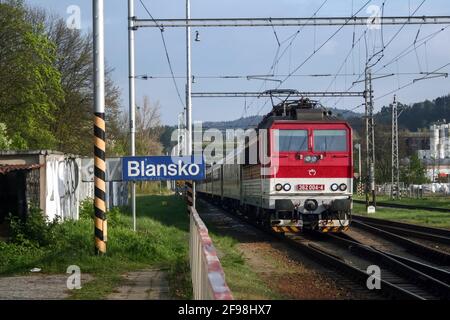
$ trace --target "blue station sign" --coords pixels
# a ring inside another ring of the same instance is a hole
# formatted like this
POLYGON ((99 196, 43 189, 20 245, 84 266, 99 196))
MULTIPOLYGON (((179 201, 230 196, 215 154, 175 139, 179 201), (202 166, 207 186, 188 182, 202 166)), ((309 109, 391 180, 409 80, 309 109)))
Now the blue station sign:
POLYGON ((205 177, 205 165, 203 157, 177 156, 144 156, 140 157, 122 157, 122 172, 124 181, 147 181, 170 180, 203 180, 205 177))

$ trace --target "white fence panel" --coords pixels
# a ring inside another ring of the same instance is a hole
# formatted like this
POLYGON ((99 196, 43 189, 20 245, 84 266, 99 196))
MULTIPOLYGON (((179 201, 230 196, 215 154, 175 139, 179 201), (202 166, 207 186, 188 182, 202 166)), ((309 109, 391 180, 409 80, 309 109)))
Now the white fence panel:
POLYGON ((233 300, 232 294, 225 280, 225 276, 211 239, 209 236, 207 228, 194 208, 189 207, 190 215, 190 260, 191 272, 194 296, 194 300, 233 300))

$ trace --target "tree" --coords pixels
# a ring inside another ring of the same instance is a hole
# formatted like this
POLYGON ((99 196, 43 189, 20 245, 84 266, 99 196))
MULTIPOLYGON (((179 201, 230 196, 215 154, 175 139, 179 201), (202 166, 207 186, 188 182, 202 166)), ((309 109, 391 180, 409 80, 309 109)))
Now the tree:
POLYGON ((7 128, 6 124, 2 123, 0 123, 0 150, 8 150, 11 146, 12 142, 9 138, 7 134, 7 128))
POLYGON ((142 106, 138 108, 136 115, 136 155, 161 155, 162 151, 162 146, 160 142, 161 127, 160 110, 159 103, 156 103, 153 107, 150 103, 149 99, 146 95, 142 106))
POLYGON ((22 2, 17 0, 11 0, 0 4, 0 84, 0 121, 8 125, 7 132, 12 141, 11 148, 21 149, 34 148, 54 148, 58 141, 52 130, 52 126, 55 122, 55 113, 58 104, 63 101, 63 92, 61 84, 61 75, 55 66, 56 60, 56 47, 47 36, 42 25, 33 25, 26 20, 26 10, 22 2))
POLYGON ((415 184, 423 184, 427 182, 426 171, 424 166, 417 155, 410 156, 409 162, 406 166, 401 169, 401 181, 408 185, 415 184))
MULTIPOLYGON (((48 15, 44 10, 37 8, 27 8, 27 19, 35 25, 45 25, 46 34, 51 41, 56 44, 56 57, 55 66, 61 75, 61 84, 64 91, 65 98, 63 102, 58 104, 52 129, 58 139, 57 150, 83 155, 92 155, 93 101, 93 50, 92 33, 83 34, 78 30, 68 28, 64 19, 48 15)), ((123 154, 122 148, 118 148, 116 143, 120 138, 122 132, 120 128, 120 90, 111 78, 113 70, 108 67, 105 78, 105 115, 107 124, 106 133, 106 138, 108 142, 107 155, 119 155, 123 154)))

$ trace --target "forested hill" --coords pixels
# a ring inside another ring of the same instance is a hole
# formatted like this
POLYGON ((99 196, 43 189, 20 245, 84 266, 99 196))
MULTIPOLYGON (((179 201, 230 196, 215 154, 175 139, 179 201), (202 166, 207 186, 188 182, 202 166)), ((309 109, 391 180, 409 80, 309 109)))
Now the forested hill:
MULTIPOLYGON (((445 119, 450 123, 450 94, 431 101, 429 100, 408 105, 399 104, 400 110, 403 110, 399 119, 399 126, 410 131, 417 131, 423 128, 427 128, 433 123, 445 119)), ((255 115, 231 121, 209 122, 203 122, 203 128, 216 128, 222 130, 226 129, 245 128, 255 127, 263 117, 259 115, 255 115)), ((362 114, 338 109, 329 109, 338 117, 348 120, 352 123, 359 122, 358 118, 361 118, 362 114)), ((391 108, 384 106, 381 111, 376 114, 376 123, 390 125, 391 121, 391 108)))
MULTIPOLYGON (((256 115, 252 116, 246 117, 231 121, 209 122, 204 122, 203 125, 204 128, 216 128, 220 130, 227 129, 235 129, 240 128, 244 129, 252 127, 256 127, 263 117, 262 115, 256 115)), ((360 117, 361 114, 350 111, 333 108, 330 109, 333 113, 333 114, 341 118, 347 119, 351 118, 360 117)))
MULTIPOLYGON (((412 131, 416 131, 423 128, 427 128, 435 122, 445 119, 449 122, 450 120, 450 95, 442 97, 440 97, 432 101, 427 100, 423 102, 413 104, 409 106, 405 105, 401 105, 399 110, 403 110, 399 118, 399 127, 412 131)), ((391 112, 390 107, 383 107, 381 111, 376 116, 376 120, 378 123, 389 124, 391 123, 391 112)))

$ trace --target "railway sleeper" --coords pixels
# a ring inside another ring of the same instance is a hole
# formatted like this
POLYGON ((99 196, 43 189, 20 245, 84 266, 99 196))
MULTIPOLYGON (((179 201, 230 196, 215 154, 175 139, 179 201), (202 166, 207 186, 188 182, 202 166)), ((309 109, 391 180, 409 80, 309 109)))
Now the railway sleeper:
POLYGON ((443 299, 450 299, 450 286, 447 284, 405 264, 391 257, 383 252, 379 251, 367 246, 359 244, 356 244, 349 246, 349 250, 365 258, 367 258, 384 266, 401 277, 406 278, 411 282, 416 284, 434 295, 443 299))

